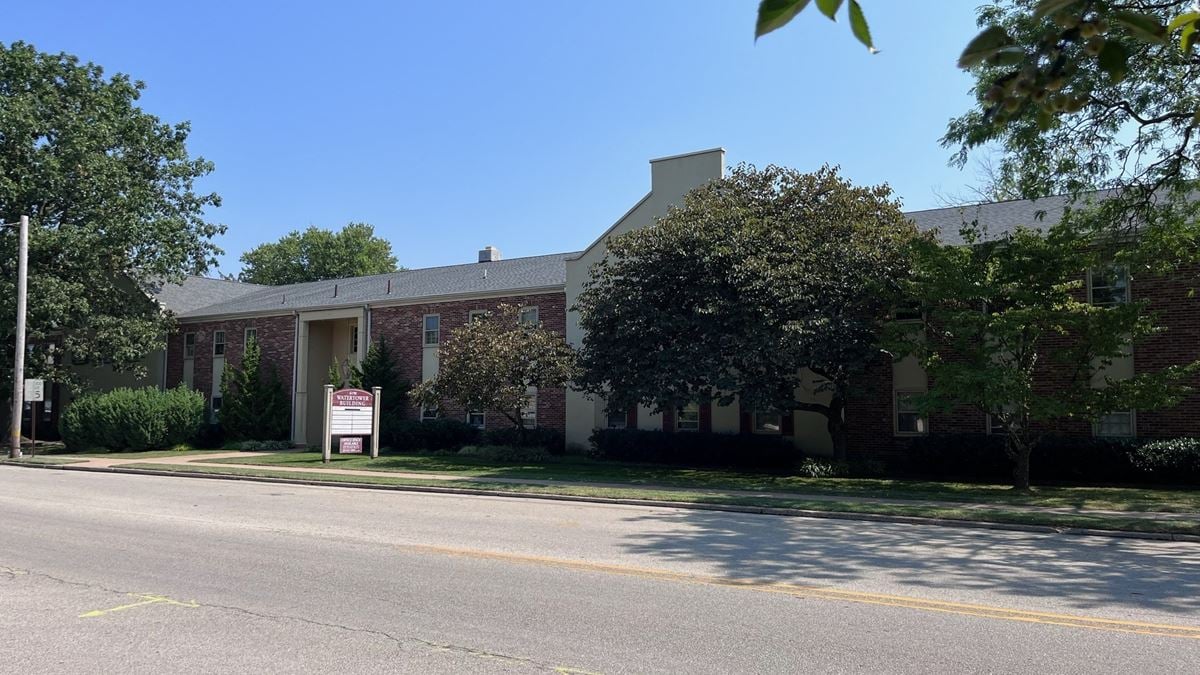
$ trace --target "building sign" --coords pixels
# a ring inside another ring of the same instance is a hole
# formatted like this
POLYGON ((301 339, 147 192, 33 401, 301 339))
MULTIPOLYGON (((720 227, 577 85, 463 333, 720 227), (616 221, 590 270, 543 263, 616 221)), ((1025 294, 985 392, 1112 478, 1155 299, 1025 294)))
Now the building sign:
POLYGON ((367 436, 372 435, 373 428, 374 397, 371 392, 359 389, 344 389, 333 392, 330 413, 330 434, 334 436, 367 436))
POLYGON ((40 379, 24 379, 23 398, 25 402, 40 402, 44 401, 44 380, 40 379))
POLYGON ((383 389, 374 386, 370 392, 361 389, 351 388, 334 391, 334 385, 326 384, 324 396, 324 430, 322 436, 322 455, 324 464, 331 461, 333 438, 338 438, 338 454, 364 454, 364 437, 370 437, 370 457, 375 460, 379 452, 379 410, 383 389))

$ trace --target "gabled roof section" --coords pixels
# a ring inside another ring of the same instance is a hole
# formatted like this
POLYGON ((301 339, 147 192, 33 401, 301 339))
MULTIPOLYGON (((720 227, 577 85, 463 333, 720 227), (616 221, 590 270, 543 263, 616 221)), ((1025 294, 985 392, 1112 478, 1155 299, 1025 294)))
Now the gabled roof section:
POLYGON ((188 274, 181 283, 160 283, 149 287, 149 292, 161 306, 177 315, 182 315, 205 306, 226 302, 266 288, 260 285, 188 274))
POLYGON ((1097 191, 1082 196, 1073 202, 1070 195, 1056 195, 1033 200, 1014 200, 909 212, 904 214, 913 221, 921 231, 938 231, 938 239, 944 244, 959 245, 964 244, 959 230, 966 224, 977 221, 984 230, 984 240, 1000 238, 1022 226, 1037 230, 1043 230, 1057 224, 1061 219, 1067 207, 1082 208, 1108 197, 1111 191, 1097 191))
POLYGON ((183 318, 271 312, 286 312, 388 302, 418 301, 423 299, 503 293, 517 293, 563 287, 566 281, 565 261, 576 253, 561 253, 548 255, 402 271, 387 274, 278 286, 253 286, 253 291, 234 298, 198 307, 179 315, 183 318))

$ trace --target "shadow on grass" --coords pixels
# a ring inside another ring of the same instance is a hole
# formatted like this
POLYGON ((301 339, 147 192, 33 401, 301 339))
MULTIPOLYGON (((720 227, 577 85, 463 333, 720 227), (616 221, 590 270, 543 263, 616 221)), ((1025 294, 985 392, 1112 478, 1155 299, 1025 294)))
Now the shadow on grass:
POLYGON ((925 597, 961 597, 961 591, 984 591, 1016 597, 1049 597, 1076 610, 1116 605, 1185 614, 1193 618, 1200 612, 1200 543, 1160 542, 842 521, 821 521, 699 511, 655 512, 627 519, 642 533, 628 537, 623 546, 630 552, 677 562, 709 564, 726 576, 776 582, 823 585, 884 578, 893 585, 918 591, 925 597))

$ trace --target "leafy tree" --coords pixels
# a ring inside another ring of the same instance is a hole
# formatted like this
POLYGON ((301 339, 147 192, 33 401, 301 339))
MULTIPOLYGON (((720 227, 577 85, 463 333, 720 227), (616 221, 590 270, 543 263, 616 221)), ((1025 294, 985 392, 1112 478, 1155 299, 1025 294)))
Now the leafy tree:
POLYGON ((290 416, 291 412, 289 396, 274 366, 262 363, 260 347, 255 339, 247 343, 241 362, 237 367, 226 361, 221 384, 222 404, 219 417, 222 428, 227 438, 234 440, 287 440, 290 435, 290 416))
MULTIPOLYGON (((1200 12, 1192 0, 1009 0, 981 6, 977 20, 984 29, 967 44, 957 63, 974 75, 979 107, 952 121, 942 143, 956 150, 953 161, 962 167, 973 150, 1002 150, 996 181, 1028 199, 1063 193, 1076 198, 1092 190, 1112 189, 1100 205, 1092 205, 1094 222, 1111 233, 1136 234, 1140 245, 1132 251, 1111 248, 1110 253, 1161 272, 1200 257, 1200 202, 1191 198, 1199 160, 1195 143, 1200 132, 1200 73, 1195 67, 1200 12)), ((784 26, 810 4, 808 0, 764 0, 759 7, 756 37, 784 26)), ((815 3, 831 19, 842 3, 838 0, 815 3)), ((852 24, 861 11, 850 5, 852 24)))
POLYGON ((962 230, 966 246, 942 246, 930 239, 915 239, 912 275, 904 290, 922 304, 928 321, 923 331, 896 322, 888 327, 889 341, 896 356, 915 354, 929 376, 929 391, 915 402, 926 413, 965 404, 992 416, 1006 432, 1006 450, 1014 464, 1014 486, 1028 490, 1030 458, 1044 434, 1061 420, 1093 420, 1111 411, 1135 409, 1145 410, 1174 405, 1191 389, 1184 382, 1200 370, 1200 361, 1121 379, 1106 375, 1104 369, 1129 353, 1130 345, 1161 330, 1142 301, 1100 305, 1088 302, 1084 287, 1085 271, 1110 264, 1087 219, 1069 218, 1043 232, 1025 228, 986 242, 981 225, 969 225, 962 230))
POLYGON ((292 231, 277 242, 263 244, 243 254, 240 261, 245 265, 238 279, 244 282, 268 285, 279 285, 380 274, 397 271, 397 261, 387 240, 375 236, 373 226, 362 223, 350 223, 339 232, 311 227, 304 231, 292 231))
POLYGON ((439 349, 439 368, 436 376, 415 386, 412 395, 426 407, 440 407, 443 402, 452 401, 467 410, 480 410, 498 412, 524 433, 523 411, 532 400, 530 389, 562 388, 576 375, 575 354, 561 334, 537 325, 523 324, 519 318, 519 308, 503 304, 495 312, 453 330, 439 349))
POLYGON ((581 386, 607 398, 615 409, 641 402, 661 410, 712 399, 728 405, 737 397, 746 408, 784 411, 804 410, 824 414, 837 457, 845 458, 847 431, 843 411, 856 377, 880 358, 879 334, 907 270, 905 251, 916 227, 904 217, 887 186, 855 187, 828 166, 810 175, 772 165, 761 171, 742 165, 725 178, 695 189, 653 226, 609 239, 607 256, 595 266, 577 304, 584 332, 581 386), (795 392, 803 381, 803 368, 824 379, 818 392, 830 396, 828 405, 798 400, 795 392))
MULTIPOLYGON (((1140 245, 1132 250, 1112 250, 1130 262, 1165 271, 1180 263, 1196 260, 1200 203, 1190 198, 1197 172, 1196 138, 1200 129, 1200 81, 1192 48, 1195 14, 1190 2, 1012 1, 980 8, 979 21, 986 28, 966 49, 959 63, 974 75, 979 107, 952 121, 942 142, 958 149, 954 160, 962 165, 974 149, 999 147, 1004 152, 998 168, 1001 177, 1027 199, 1062 193, 1077 196, 1095 189, 1113 190, 1094 208, 1092 218, 1098 229, 1137 236, 1140 245), (1185 50, 1165 39, 1172 31, 1179 31, 1185 50)), ((1107 243, 1124 241, 1119 237, 1106 237, 1107 243)))
MULTIPOLYGON (((106 77, 100 67, 66 54, 46 54, 23 42, 0 46, 0 221, 13 222, 23 213, 31 216, 28 337, 36 352, 25 362, 31 373, 78 386, 75 373, 63 365, 74 361, 111 362, 115 369, 138 371, 146 354, 162 347, 173 323, 145 293, 159 283, 182 280, 184 273, 204 271, 219 251, 210 239, 225 227, 204 221, 204 208, 220 205, 217 195, 197 193, 193 183, 213 170, 210 162, 188 156, 188 124, 168 125, 136 106, 144 85, 122 74, 106 77), (45 357, 55 341, 70 355, 50 364, 45 357)), ((15 316, 17 236, 7 229, 0 233, 0 395, 4 401, 11 390, 15 316)))

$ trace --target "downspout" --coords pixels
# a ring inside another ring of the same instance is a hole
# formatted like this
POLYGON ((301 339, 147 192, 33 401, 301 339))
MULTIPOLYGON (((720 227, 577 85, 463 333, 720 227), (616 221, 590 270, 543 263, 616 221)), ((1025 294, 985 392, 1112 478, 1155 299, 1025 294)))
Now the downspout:
POLYGON ((300 357, 299 351, 300 349, 299 338, 300 326, 299 311, 295 309, 293 313, 294 319, 294 345, 293 374, 291 394, 291 416, 292 428, 290 434, 292 443, 296 444, 295 433, 297 422, 297 414, 296 407, 300 357))

